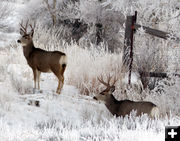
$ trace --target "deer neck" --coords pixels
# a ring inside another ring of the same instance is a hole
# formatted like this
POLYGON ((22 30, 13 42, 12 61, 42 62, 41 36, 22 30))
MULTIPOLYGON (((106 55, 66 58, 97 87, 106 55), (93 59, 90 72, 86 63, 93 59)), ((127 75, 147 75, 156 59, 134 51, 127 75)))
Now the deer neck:
POLYGON ((106 98, 105 104, 106 106, 113 115, 117 114, 116 110, 117 111, 116 109, 119 108, 117 106, 118 100, 116 100, 114 96, 112 94, 110 95, 106 98))
POLYGON ((118 102, 115 97, 111 94, 106 98, 106 103, 117 103, 118 102))
POLYGON ((35 47, 34 46, 33 41, 31 42, 25 46, 23 46, 23 51, 24 55, 26 58, 27 59, 28 59, 30 55, 33 51, 35 47))

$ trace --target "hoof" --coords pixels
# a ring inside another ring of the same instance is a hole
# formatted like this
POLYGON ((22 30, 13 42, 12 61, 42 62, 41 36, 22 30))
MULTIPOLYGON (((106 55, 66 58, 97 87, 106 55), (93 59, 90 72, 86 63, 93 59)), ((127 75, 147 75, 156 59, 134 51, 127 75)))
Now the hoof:
POLYGON ((57 88, 56 93, 58 94, 62 93, 61 92, 60 88, 59 91, 57 88))
POLYGON ((29 100, 28 105, 37 106, 35 107, 40 107, 40 101, 36 100, 29 100))
POLYGON ((60 92, 58 91, 55 92, 58 94, 60 94, 60 92))

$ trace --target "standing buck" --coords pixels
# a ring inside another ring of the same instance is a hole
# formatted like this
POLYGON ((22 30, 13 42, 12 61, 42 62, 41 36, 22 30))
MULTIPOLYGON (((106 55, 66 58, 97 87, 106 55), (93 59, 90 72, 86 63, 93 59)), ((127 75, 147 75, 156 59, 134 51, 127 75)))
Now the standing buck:
POLYGON ((27 33, 28 21, 24 27, 22 22, 20 25, 20 33, 22 37, 16 42, 21 43, 21 44, 23 48, 23 52, 29 66, 32 68, 34 76, 34 86, 35 90, 36 88, 40 89, 40 76, 41 72, 45 72, 45 73, 49 72, 53 72, 58 79, 58 83, 57 92, 59 95, 63 86, 64 81, 64 77, 63 75, 66 68, 67 63, 67 59, 66 54, 59 51, 46 51, 39 48, 36 48, 33 43, 33 35, 35 26, 34 24, 34 28, 30 23, 29 26, 31 27, 31 31, 29 34, 27 33))
POLYGON ((99 94, 100 95, 94 97, 95 100, 100 100, 104 101, 106 106, 110 112, 114 115, 118 116, 122 116, 129 115, 132 110, 136 110, 137 112, 137 116, 142 115, 140 114, 145 113, 147 114, 151 117, 153 118, 159 115, 159 111, 156 105, 150 102, 141 101, 137 102, 128 100, 123 100, 119 101, 115 99, 115 97, 111 94, 115 91, 115 87, 114 84, 116 83, 117 79, 114 79, 112 85, 109 84, 111 79, 110 75, 108 78, 108 83, 104 82, 102 77, 97 79, 108 88, 103 91, 99 94))

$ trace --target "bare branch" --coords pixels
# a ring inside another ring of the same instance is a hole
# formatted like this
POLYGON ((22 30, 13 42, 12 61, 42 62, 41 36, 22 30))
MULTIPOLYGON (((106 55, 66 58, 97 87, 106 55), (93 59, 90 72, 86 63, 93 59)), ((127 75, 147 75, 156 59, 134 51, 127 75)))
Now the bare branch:
POLYGON ((53 23, 54 26, 56 23, 56 7, 57 1, 55 0, 53 0, 53 6, 51 7, 48 0, 44 0, 44 2, 45 2, 47 6, 47 10, 48 10, 51 16, 53 23))
POLYGON ((9 3, 1 3, 0 1, 0 30, 4 30, 8 29, 8 25, 6 21, 7 20, 9 15, 11 14, 12 10, 13 9, 9 7, 9 3))

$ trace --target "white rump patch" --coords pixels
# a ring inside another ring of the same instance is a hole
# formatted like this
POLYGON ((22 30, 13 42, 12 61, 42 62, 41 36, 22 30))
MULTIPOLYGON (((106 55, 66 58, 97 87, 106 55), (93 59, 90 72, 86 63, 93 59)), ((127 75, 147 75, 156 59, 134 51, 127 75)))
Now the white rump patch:
POLYGON ((65 55, 61 56, 61 57, 59 61, 60 65, 67 64, 67 57, 68 56, 65 55))
POLYGON ((155 117, 159 116, 159 111, 158 107, 153 107, 151 111, 151 117, 155 117))

